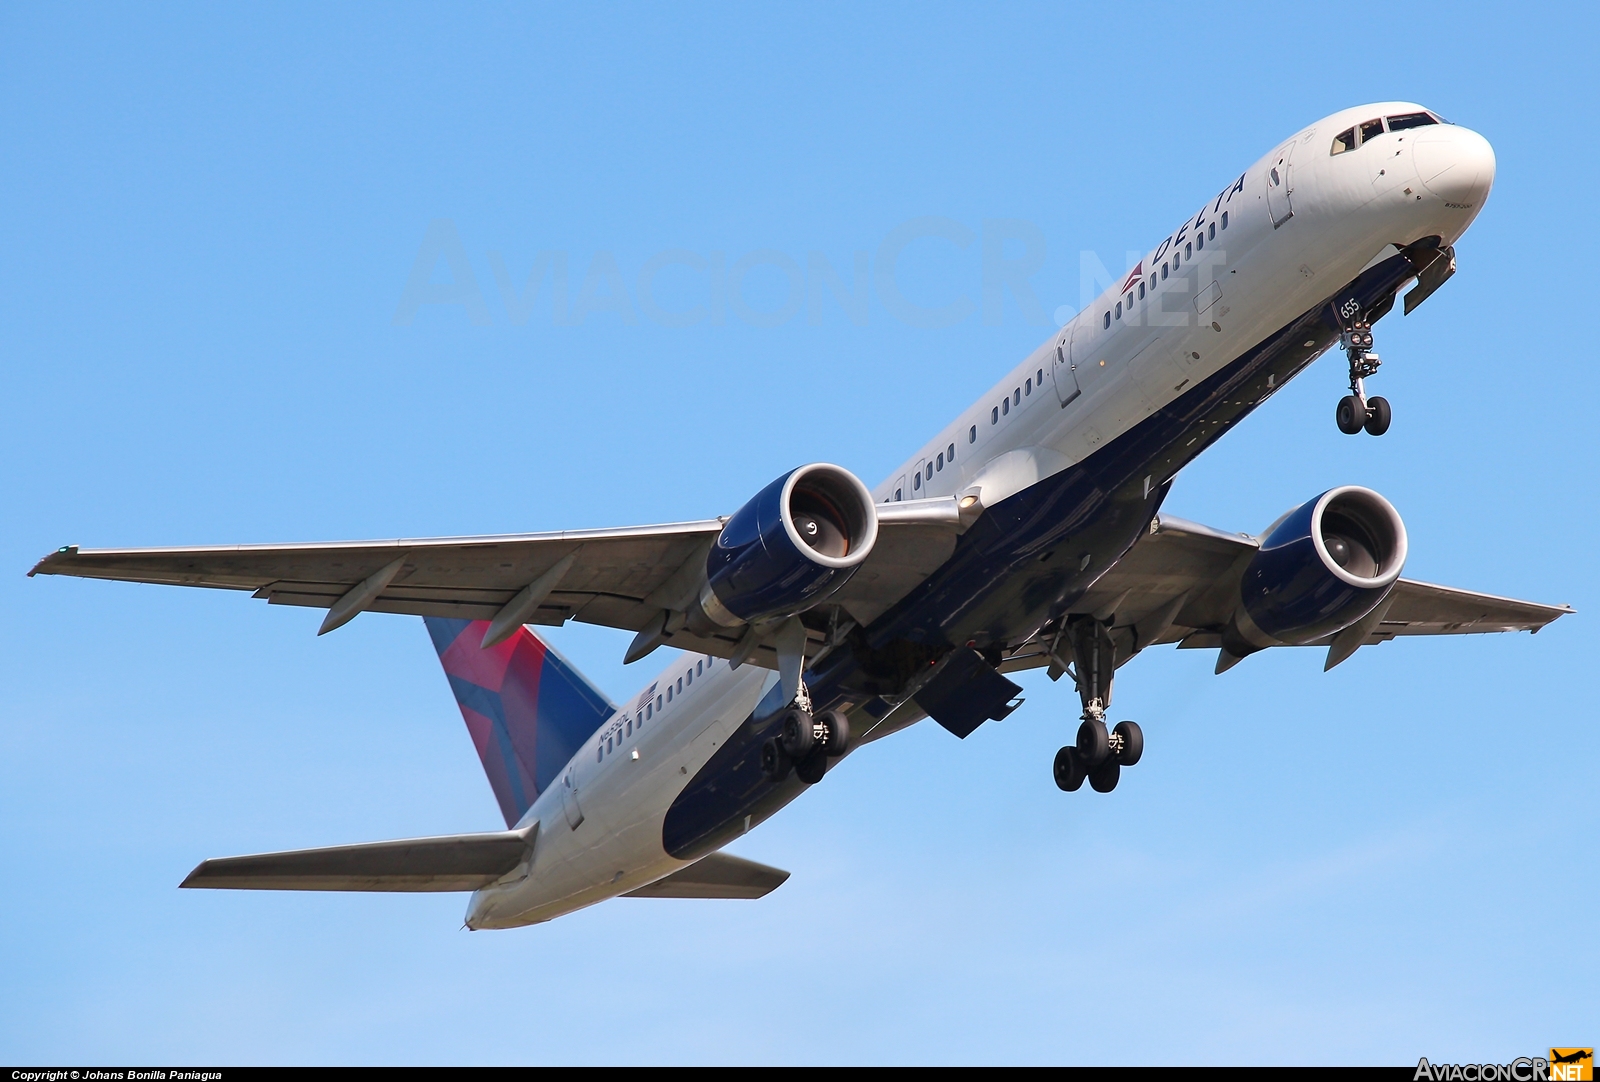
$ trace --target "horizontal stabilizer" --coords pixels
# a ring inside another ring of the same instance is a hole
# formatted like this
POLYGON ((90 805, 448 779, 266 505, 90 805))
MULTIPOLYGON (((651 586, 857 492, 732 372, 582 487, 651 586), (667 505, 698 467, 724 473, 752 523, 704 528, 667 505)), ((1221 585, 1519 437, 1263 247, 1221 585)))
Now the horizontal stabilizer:
POLYGON ((627 893, 625 897, 718 899, 753 899, 762 897, 774 890, 789 878, 789 872, 725 853, 714 853, 652 884, 627 893))
POLYGON ((409 892, 473 891, 495 881, 521 864, 537 831, 537 822, 518 830, 409 839, 213 859, 199 864, 179 886, 183 888, 409 892))

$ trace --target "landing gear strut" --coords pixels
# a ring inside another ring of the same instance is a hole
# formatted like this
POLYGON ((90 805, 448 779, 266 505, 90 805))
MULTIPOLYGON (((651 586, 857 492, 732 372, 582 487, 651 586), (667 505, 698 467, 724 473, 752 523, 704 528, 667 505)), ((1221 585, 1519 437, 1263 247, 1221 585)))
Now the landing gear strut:
POLYGON ((1086 779, 1095 791, 1105 793, 1116 788, 1122 766, 1134 766, 1143 755, 1142 729, 1132 721, 1120 721, 1109 732, 1104 716, 1110 703, 1117 648, 1108 623, 1089 616, 1069 616, 1054 648, 1058 658, 1064 646, 1070 649, 1075 664, 1072 671, 1084 708, 1075 743, 1057 751, 1053 769, 1057 786, 1065 791, 1077 791, 1086 779))
POLYGON ((1381 436, 1389 429, 1392 411, 1387 400, 1381 397, 1367 398, 1364 381, 1374 375, 1381 363, 1379 355, 1370 351, 1374 341, 1370 324, 1357 320, 1341 333, 1340 344, 1347 354, 1351 393, 1340 400, 1336 413, 1336 423, 1341 432, 1353 435, 1365 429, 1370 435, 1381 436))

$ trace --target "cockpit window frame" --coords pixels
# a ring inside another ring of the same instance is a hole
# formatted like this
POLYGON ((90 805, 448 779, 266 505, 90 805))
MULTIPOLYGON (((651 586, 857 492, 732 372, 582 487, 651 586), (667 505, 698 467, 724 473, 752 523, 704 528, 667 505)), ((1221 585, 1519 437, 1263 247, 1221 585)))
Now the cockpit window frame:
POLYGON ((1330 156, 1336 156, 1356 149, 1372 138, 1395 131, 1405 131, 1420 127, 1436 125, 1450 125, 1450 122, 1431 110, 1424 109, 1413 112, 1369 119, 1344 130, 1333 138, 1330 148, 1330 156), (1391 126, 1391 121, 1409 121, 1399 127, 1391 126), (1378 131, 1368 133, 1367 129, 1378 126, 1378 131))
POLYGON ((1403 131, 1439 123, 1438 119, 1426 110, 1384 117, 1384 126, 1387 131, 1403 131), (1394 122, 1401 121, 1401 126, 1397 127, 1394 122))

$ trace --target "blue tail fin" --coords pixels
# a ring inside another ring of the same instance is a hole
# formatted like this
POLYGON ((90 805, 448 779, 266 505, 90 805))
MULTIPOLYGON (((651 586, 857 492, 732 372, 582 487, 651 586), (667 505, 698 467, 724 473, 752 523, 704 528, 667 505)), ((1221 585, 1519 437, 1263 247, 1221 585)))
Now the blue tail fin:
POLYGON ((557 776, 575 752, 615 709, 606 697, 526 626, 507 640, 485 650, 480 646, 489 622, 425 617, 425 622, 508 827, 515 825, 537 797, 557 776))

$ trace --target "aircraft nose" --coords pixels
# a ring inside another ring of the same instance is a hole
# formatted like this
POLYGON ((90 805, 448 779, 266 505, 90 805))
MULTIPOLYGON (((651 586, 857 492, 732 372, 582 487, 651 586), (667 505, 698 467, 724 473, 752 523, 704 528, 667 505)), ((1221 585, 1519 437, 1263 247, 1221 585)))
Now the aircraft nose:
POLYGON ((1480 206, 1489 193, 1495 175, 1495 157, 1491 145, 1483 136, 1467 128, 1451 125, 1439 125, 1421 129, 1414 145, 1414 159, 1420 179, 1428 190, 1448 203, 1463 208, 1480 206))

